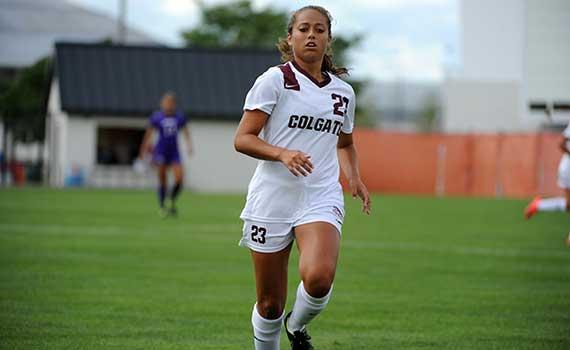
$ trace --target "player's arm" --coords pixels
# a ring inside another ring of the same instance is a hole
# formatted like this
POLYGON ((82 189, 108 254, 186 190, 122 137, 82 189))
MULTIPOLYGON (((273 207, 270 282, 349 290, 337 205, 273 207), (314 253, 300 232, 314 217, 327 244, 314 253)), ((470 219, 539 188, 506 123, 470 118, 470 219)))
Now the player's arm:
POLYGON ((357 152, 353 142, 352 134, 348 134, 341 132, 339 138, 337 145, 337 151, 340 165, 343 172, 350 185, 351 191, 353 198, 357 196, 362 200, 363 204, 362 210, 367 214, 370 214, 371 208, 371 202, 369 193, 360 176, 359 169, 359 165, 357 152))
POLYGON ((563 138, 560 144, 560 149, 565 153, 570 154, 570 148, 569 150, 568 145, 570 141, 570 139, 567 138, 563 138))
POLYGON ((143 160, 146 151, 152 138, 154 131, 155 130, 151 127, 147 127, 147 128, 143 137, 143 140, 140 147, 139 152, 139 158, 143 160))
POLYGON ((258 110, 246 110, 243 115, 237 130, 234 141, 234 147, 236 151, 247 155, 257 159, 282 162, 289 170, 293 175, 297 176, 301 175, 306 176, 312 172, 313 166, 310 160, 310 156, 300 151, 293 151, 272 145, 259 138, 259 134, 267 121, 269 116, 265 112, 258 110))
POLYGON ((189 155, 192 155, 193 151, 193 147, 192 145, 189 127, 188 125, 182 129, 183 137, 184 137, 187 149, 189 155))

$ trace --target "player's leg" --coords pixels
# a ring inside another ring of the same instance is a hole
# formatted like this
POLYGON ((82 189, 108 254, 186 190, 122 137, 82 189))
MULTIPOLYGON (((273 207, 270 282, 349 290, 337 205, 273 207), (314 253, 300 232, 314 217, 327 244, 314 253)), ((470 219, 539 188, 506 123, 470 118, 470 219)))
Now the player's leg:
MULTIPOLYGON (((566 196, 566 211, 570 213, 570 188, 568 188, 564 190, 564 192, 566 196)), ((570 233, 568 233, 568 237, 566 237, 566 244, 569 248, 570 246, 570 233)))
POLYGON ((292 244, 290 244, 284 249, 274 253, 262 253, 251 250, 251 254, 254 266, 255 274, 257 301, 253 308, 252 315, 252 325, 253 327, 255 350, 278 350, 279 346, 280 332, 282 325, 287 293, 287 280, 288 262, 292 244))
POLYGON ((167 214, 165 210, 165 204, 167 180, 167 165, 166 160, 164 154, 161 149, 157 148, 153 151, 152 163, 156 170, 158 178, 157 193, 161 216, 165 216, 167 214))
POLYGON ((287 332, 294 348, 303 349, 313 349, 306 337, 305 326, 321 312, 327 305, 331 295, 333 281, 335 276, 340 244, 340 234, 337 228, 328 222, 313 222, 295 227, 295 234, 300 255, 299 268, 302 281, 298 286, 295 303, 286 323, 287 332))
POLYGON ((166 189, 167 185, 167 166, 165 165, 159 165, 157 169, 158 177, 158 188, 157 192, 159 203, 159 205, 162 212, 165 208, 166 189))
POLYGON ((566 195, 564 197, 544 198, 536 197, 529 203, 525 209, 525 217, 528 219, 535 215, 537 212, 558 211, 569 211, 570 205, 568 191, 570 188, 570 158, 564 155, 560 162, 558 170, 558 186, 565 190, 566 195))
POLYGON ((545 198, 535 197, 527 206, 525 210, 525 216, 528 220, 538 212, 561 211, 566 211, 568 206, 566 197, 561 197, 545 198))
POLYGON ((183 169, 180 163, 175 162, 170 166, 173 172, 174 178, 174 184, 172 189, 170 193, 171 206, 170 210, 172 214, 176 214, 175 202, 182 188, 183 182, 183 169))
POLYGON ((569 190, 565 188, 566 197, 559 197, 545 198, 535 197, 527 206, 525 210, 525 218, 529 219, 539 212, 564 211, 570 211, 570 207, 569 190))

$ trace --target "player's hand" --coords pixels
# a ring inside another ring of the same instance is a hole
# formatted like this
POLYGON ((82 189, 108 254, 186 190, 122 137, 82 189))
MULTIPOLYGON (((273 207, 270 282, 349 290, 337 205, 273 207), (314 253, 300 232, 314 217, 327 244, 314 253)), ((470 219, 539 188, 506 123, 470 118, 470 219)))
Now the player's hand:
POLYGON ((355 198, 358 196, 362 201, 363 203, 362 211, 368 215, 370 215, 371 211, 371 202, 369 193, 366 187, 360 178, 349 182, 351 190, 352 197, 355 198))
POLYGON ((144 160, 147 155, 153 153, 153 145, 148 145, 145 147, 146 146, 141 147, 140 151, 139 152, 139 159, 144 160))
POLYGON ((313 169, 313 165, 310 159, 310 155, 308 155, 300 151, 283 150, 278 156, 278 160, 283 163, 292 174, 296 176, 307 176, 311 173, 313 169))

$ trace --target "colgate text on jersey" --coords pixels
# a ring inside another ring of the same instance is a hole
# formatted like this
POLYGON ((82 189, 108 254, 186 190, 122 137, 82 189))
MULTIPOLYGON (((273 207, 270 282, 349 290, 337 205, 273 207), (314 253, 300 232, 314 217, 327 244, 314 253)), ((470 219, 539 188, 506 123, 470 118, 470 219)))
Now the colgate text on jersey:
POLYGON ((298 115, 290 115, 289 120, 288 127, 309 130, 313 130, 318 132, 329 133, 336 135, 339 135, 343 122, 340 121, 322 118, 316 118, 312 116, 298 115))

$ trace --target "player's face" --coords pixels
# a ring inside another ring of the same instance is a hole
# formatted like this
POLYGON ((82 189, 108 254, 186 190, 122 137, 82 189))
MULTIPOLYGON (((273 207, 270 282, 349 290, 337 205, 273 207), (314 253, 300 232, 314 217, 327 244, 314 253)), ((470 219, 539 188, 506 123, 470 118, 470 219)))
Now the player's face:
POLYGON ((326 17, 317 10, 307 9, 297 14, 295 23, 293 25, 292 32, 288 36, 289 45, 292 47, 294 56, 296 60, 301 60, 307 63, 312 63, 322 61, 325 52, 331 40, 326 17))
POLYGON ((176 110, 176 101, 173 97, 169 96, 162 98, 161 104, 161 108, 165 114, 173 114, 176 110))

